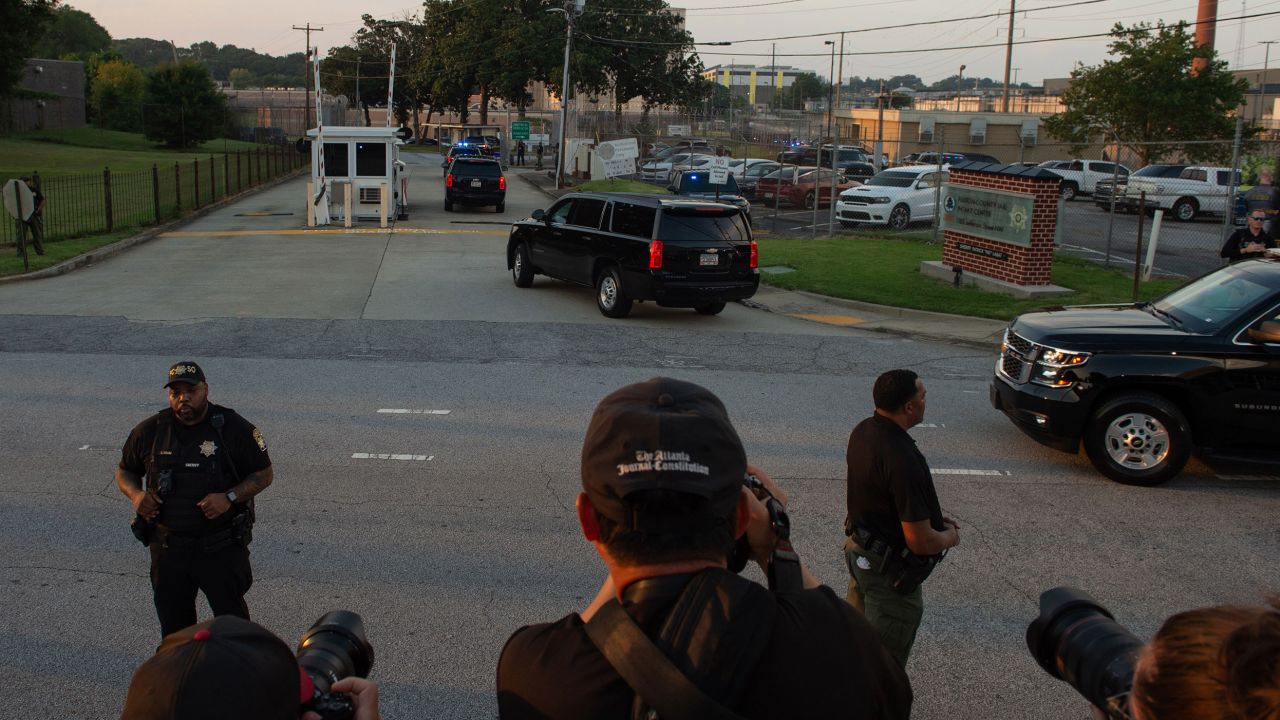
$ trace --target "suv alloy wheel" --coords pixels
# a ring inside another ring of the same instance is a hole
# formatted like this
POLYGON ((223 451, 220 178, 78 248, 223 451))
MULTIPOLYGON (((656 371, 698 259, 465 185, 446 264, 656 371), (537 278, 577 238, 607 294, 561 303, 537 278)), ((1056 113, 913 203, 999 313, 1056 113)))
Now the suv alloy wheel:
POLYGON ((1165 482, 1181 472, 1190 455, 1190 432, 1185 419, 1179 409, 1164 397, 1148 392, 1133 392, 1117 396, 1103 403, 1095 412, 1085 432, 1084 446, 1089 459, 1100 472, 1112 480, 1130 485, 1153 486, 1165 482))

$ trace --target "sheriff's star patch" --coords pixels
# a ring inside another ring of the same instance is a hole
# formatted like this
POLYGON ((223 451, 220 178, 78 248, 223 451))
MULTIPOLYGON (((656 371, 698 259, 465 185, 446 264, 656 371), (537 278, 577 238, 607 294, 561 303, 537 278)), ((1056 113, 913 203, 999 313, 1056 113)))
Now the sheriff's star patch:
POLYGON ((206 457, 211 457, 217 452, 217 446, 212 440, 207 440, 201 444, 199 449, 202 455, 206 457))
POLYGON ((267 448, 263 435, 259 429, 254 428, 252 435, 257 445, 261 451, 266 452, 267 448))

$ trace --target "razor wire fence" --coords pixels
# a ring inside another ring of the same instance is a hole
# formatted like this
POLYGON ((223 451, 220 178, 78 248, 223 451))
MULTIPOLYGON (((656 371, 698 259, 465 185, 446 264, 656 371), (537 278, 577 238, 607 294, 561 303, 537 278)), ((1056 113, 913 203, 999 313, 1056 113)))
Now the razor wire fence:
MULTIPOLYGON (((154 225, 181 217, 210 204, 292 172, 310 162, 307 157, 285 146, 264 146, 257 149, 194 157, 188 156, 171 164, 153 164, 149 170, 113 171, 107 166, 99 173, 44 176, 37 170, 31 171, 31 182, 44 196, 43 224, 45 242, 55 241, 154 225)), ((17 229, 16 221, 0 222, 0 243, 15 244, 17 229)))

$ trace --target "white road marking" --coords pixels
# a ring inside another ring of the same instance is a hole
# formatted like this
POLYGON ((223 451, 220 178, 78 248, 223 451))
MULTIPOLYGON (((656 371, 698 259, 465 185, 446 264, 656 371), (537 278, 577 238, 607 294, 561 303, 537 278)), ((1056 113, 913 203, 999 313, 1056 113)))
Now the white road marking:
POLYGON ((972 469, 943 468, 939 469, 929 468, 932 475, 951 475, 974 476, 1010 476, 1013 474, 1008 471, 992 470, 972 469))
POLYGON ((78 449, 82 451, 90 449, 91 445, 83 445, 78 449))
POLYGON ((354 459, 388 460, 403 461, 430 461, 434 459, 434 455, 404 454, 376 453, 354 453, 350 456, 354 459))
POLYGON ((922 423, 912 427, 919 428, 946 428, 945 423, 941 424, 927 423, 922 423))
POLYGON ((704 368, 707 366, 687 361, 696 360, 695 356, 681 356, 669 355, 659 360, 660 364, 667 367, 695 369, 704 368))
POLYGON ((380 414, 417 414, 440 415, 447 415, 451 413, 451 410, 411 409, 401 409, 383 408, 376 411, 380 414))

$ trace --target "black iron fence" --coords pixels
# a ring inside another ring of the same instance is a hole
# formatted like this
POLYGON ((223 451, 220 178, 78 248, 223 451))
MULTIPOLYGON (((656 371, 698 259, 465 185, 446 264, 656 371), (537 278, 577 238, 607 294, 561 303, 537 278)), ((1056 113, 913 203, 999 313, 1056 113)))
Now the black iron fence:
MULTIPOLYGON (((33 183, 43 195, 46 203, 43 212, 45 241, 55 241, 157 224, 177 218, 217 201, 291 172, 309 162, 308 157, 286 146, 268 146, 251 150, 183 159, 172 164, 153 164, 151 169, 117 172, 105 167, 100 173, 44 177, 36 170, 31 175, 33 183)), ((0 243, 16 243, 16 222, 0 222, 0 243)))

